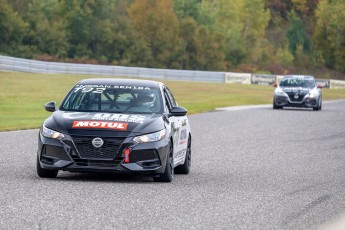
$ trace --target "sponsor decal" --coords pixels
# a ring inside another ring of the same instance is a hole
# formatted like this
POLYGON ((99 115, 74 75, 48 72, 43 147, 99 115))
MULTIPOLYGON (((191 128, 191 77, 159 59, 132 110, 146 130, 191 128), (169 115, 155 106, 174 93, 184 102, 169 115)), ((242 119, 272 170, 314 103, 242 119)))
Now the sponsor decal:
POLYGON ((64 118, 69 119, 75 119, 87 117, 89 114, 90 113, 78 112, 73 112, 69 113, 65 113, 61 116, 64 118))
POLYGON ((225 79, 226 83, 243 84, 251 84, 251 74, 243 73, 226 73, 225 75, 225 79))
POLYGON ((275 81, 276 83, 276 75, 260 74, 253 74, 251 80, 252 84, 266 85, 270 85, 274 83, 275 81))
POLYGON ((186 143, 187 137, 187 131, 188 130, 185 129, 181 130, 180 138, 180 142, 178 143, 181 145, 186 143))
POLYGON ((134 123, 143 124, 145 120, 145 116, 139 115, 118 114, 105 113, 96 113, 92 118, 92 120, 99 120, 114 121, 125 122, 134 123))
POLYGON ((175 165, 181 162, 184 162, 186 154, 186 150, 182 150, 178 152, 177 152, 175 156, 174 157, 174 165, 175 165))
POLYGON ((127 123, 112 122, 104 121, 74 121, 73 124, 72 128, 97 128, 121 130, 123 130, 123 131, 127 129, 127 123))
POLYGON ((125 89, 144 90, 151 90, 149 87, 139 86, 118 85, 117 85, 76 85, 74 89, 74 93, 80 91, 84 93, 92 92, 93 93, 102 93, 107 89, 125 89))
POLYGON ((286 88, 282 88, 283 91, 287 93, 301 93, 306 94, 304 93, 309 93, 310 90, 307 88, 290 88, 284 87, 286 88))

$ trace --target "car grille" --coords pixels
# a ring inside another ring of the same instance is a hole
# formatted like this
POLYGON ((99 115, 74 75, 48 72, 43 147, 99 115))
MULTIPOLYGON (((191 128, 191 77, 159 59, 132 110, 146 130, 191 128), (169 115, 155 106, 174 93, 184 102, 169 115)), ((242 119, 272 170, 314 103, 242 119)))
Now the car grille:
POLYGON ((80 157, 84 159, 109 160, 114 159, 115 156, 120 146, 124 140, 123 138, 102 138, 104 142, 104 144, 99 148, 95 148, 92 144, 92 140, 96 137, 73 137, 73 140, 80 156, 80 157))
POLYGON ((121 163, 122 159, 108 160, 90 160, 74 158, 75 164, 79 166, 94 167, 102 167, 113 168, 117 166, 121 163))
POLYGON ((297 102, 301 102, 303 99, 305 95, 306 94, 300 94, 299 93, 298 98, 295 98, 296 93, 288 93, 288 94, 290 101, 297 102))

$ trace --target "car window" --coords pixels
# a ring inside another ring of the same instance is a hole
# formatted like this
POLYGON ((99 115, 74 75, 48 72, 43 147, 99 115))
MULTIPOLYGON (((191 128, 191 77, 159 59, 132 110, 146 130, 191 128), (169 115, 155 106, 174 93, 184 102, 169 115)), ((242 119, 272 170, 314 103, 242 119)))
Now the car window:
POLYGON ((315 86, 315 80, 313 79, 295 78, 285 78, 281 81, 280 86, 281 87, 297 87, 310 88, 314 88, 315 86))
POLYGON ((158 88, 133 87, 121 88, 114 86, 100 87, 94 86, 76 85, 70 92, 59 109, 66 111, 76 111, 99 112, 134 113, 162 113, 163 109, 161 95, 158 88))
POLYGON ((166 89, 166 93, 168 98, 170 102, 172 107, 176 107, 177 105, 176 101, 173 96, 171 92, 167 87, 166 89))

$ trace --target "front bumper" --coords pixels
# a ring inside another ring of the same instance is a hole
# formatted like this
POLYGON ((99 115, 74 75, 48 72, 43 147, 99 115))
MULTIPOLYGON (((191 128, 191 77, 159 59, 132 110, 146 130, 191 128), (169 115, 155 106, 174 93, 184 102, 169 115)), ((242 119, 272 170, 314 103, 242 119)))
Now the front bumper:
MULTIPOLYGON (((59 140, 43 137, 40 132, 38 139, 38 151, 37 151, 39 163, 43 169, 60 170, 75 172, 105 172, 124 173, 159 174, 164 172, 167 158, 169 151, 169 142, 167 138, 163 138, 161 141, 139 144, 131 142, 132 138, 124 138, 116 145, 112 146, 110 140, 107 149, 100 150, 95 148, 88 143, 88 139, 90 142, 94 137, 83 136, 82 138, 87 139, 81 144, 76 141, 78 138, 66 135, 64 140, 59 140), (127 148, 130 150, 130 155, 128 164, 124 162, 124 153, 127 148), (113 155, 110 151, 113 146, 113 155)), ((107 139, 114 139, 112 136, 107 139)))
POLYGON ((282 96, 276 95, 274 97, 274 101, 277 106, 286 107, 298 107, 311 108, 315 108, 318 106, 318 102, 317 98, 311 98, 307 96, 303 97, 302 100, 295 100, 297 101, 290 100, 290 98, 286 96, 282 96))

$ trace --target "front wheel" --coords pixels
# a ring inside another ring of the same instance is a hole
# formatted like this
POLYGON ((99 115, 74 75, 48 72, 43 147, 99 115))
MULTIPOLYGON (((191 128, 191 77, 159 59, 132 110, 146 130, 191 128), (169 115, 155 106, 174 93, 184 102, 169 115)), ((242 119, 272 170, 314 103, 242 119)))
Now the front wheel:
POLYGON ((189 174, 191 165, 191 138, 189 135, 188 142, 186 153, 184 164, 181 165, 176 167, 175 169, 175 173, 178 174, 189 174))
POLYGON ((42 178, 56 178, 58 173, 58 170, 50 170, 42 168, 39 161, 39 159, 37 156, 37 161, 36 165, 37 171, 37 175, 42 178))
POLYGON ((318 101, 318 106, 312 109, 315 111, 318 111, 322 109, 322 97, 320 97, 318 101))
POLYGON ((165 170, 164 173, 163 173, 156 177, 153 177, 153 180, 156 182, 171 182, 173 178, 174 174, 173 157, 173 146, 171 141, 169 144, 169 153, 167 157, 165 170))
POLYGON ((282 109, 282 106, 275 105, 277 104, 273 101, 273 109, 282 109))

